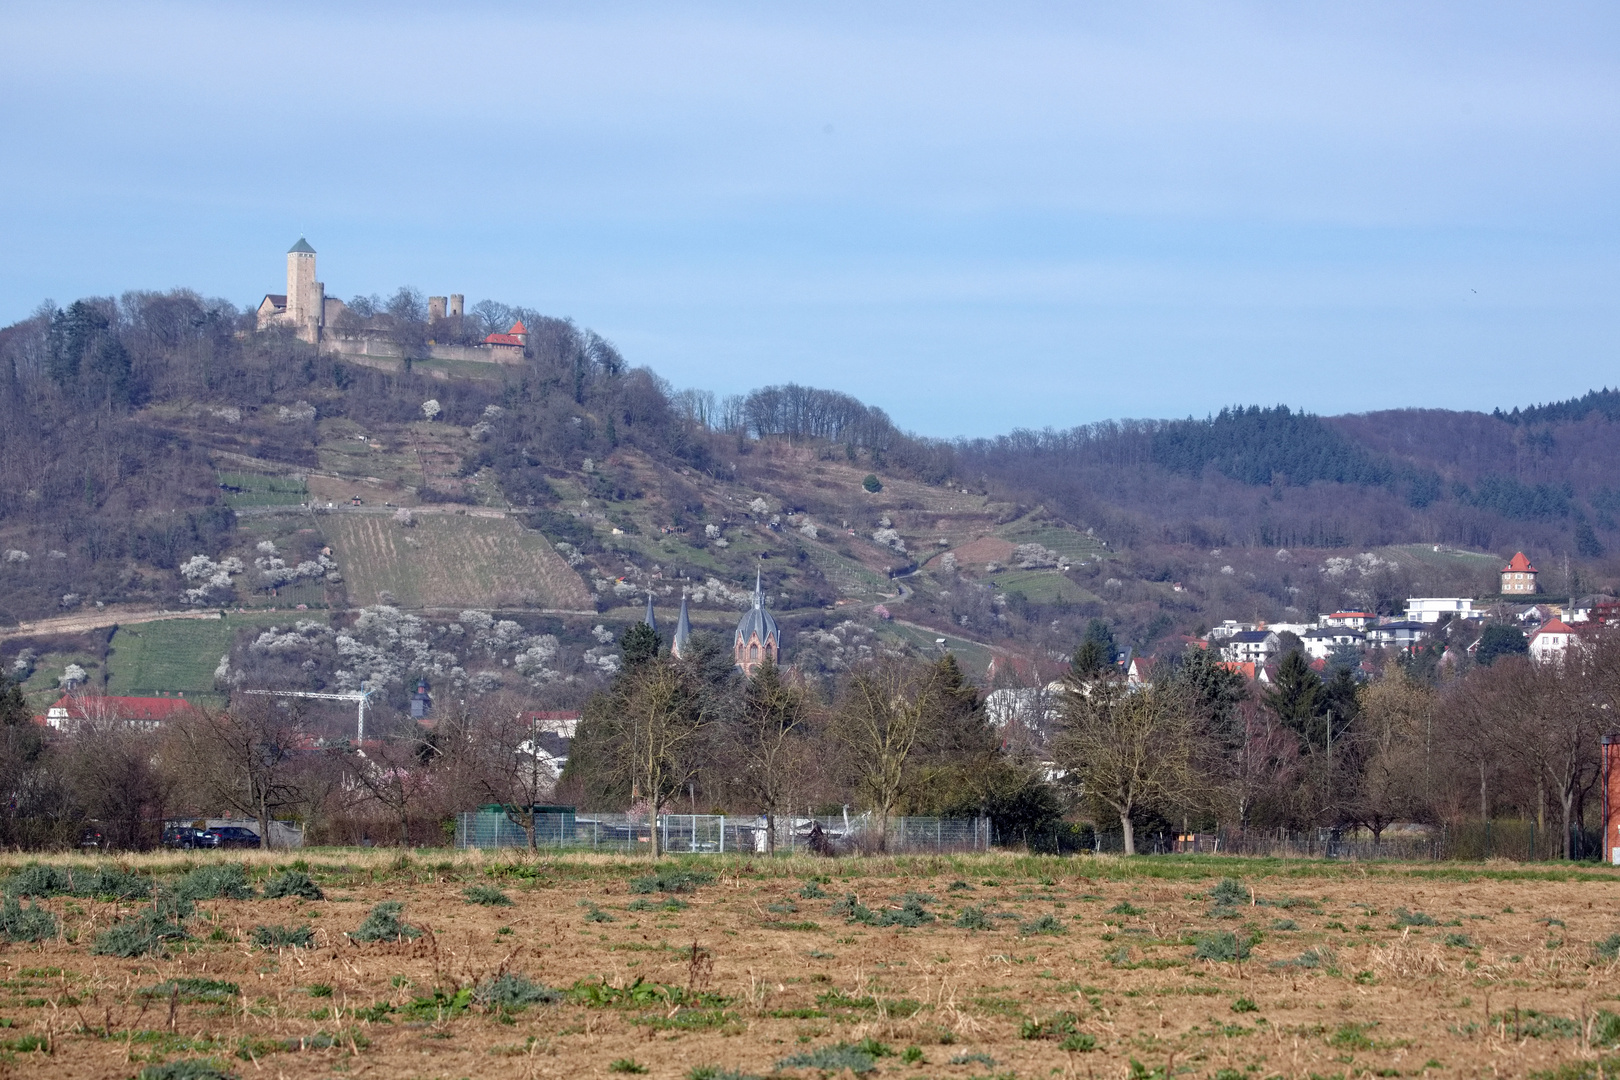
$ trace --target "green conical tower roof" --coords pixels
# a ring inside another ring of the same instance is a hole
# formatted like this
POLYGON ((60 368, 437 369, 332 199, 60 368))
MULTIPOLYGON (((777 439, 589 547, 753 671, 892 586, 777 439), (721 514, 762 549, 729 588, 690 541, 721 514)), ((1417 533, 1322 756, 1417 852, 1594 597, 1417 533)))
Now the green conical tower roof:
POLYGON ((289 249, 289 254, 299 253, 316 254, 315 250, 302 235, 295 245, 289 249))

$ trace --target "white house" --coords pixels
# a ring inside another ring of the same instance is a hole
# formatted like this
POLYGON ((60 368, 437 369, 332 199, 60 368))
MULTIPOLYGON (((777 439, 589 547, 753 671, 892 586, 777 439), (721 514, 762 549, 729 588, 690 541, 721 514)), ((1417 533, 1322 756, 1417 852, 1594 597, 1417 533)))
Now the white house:
POLYGON ((1306 655, 1312 659, 1326 659, 1335 649, 1345 645, 1360 647, 1365 643, 1365 635, 1347 626, 1328 626, 1312 630, 1302 636, 1302 641, 1306 655))
POLYGON ((1572 644, 1578 641, 1574 630, 1559 619, 1551 619, 1540 627, 1531 637, 1529 643, 1529 652, 1533 660, 1539 663, 1561 660, 1572 644))
POLYGON ((1444 614, 1461 619, 1472 619, 1480 617, 1484 613, 1475 613, 1472 598, 1409 598, 1406 603, 1406 621, 1431 624, 1439 621, 1444 614))
POLYGON ((1376 622, 1377 618, 1374 613, 1359 611, 1339 611, 1319 616, 1319 626, 1326 628, 1345 627, 1357 630, 1362 630, 1376 622))
POLYGON ((1267 630, 1254 630, 1235 633, 1226 638, 1221 650, 1224 659, 1235 663, 1252 662, 1262 666, 1279 651, 1279 641, 1277 633, 1267 630))
POLYGON ((1408 620, 1380 624, 1369 628, 1366 637, 1369 644, 1388 647, 1407 648, 1414 644, 1428 632, 1429 626, 1421 622, 1408 620))

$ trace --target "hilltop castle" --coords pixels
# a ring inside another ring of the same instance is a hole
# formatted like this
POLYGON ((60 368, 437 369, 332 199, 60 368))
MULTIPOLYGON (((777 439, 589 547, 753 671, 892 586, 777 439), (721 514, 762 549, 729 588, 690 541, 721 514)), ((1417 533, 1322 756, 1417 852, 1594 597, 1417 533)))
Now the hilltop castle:
MULTIPOLYGON (((336 352, 365 365, 369 356, 386 363, 403 359, 401 349, 382 331, 351 317, 339 328, 339 319, 350 309, 340 300, 326 295, 325 284, 316 279, 316 251, 302 235, 287 253, 287 293, 265 295, 256 311, 259 331, 281 326, 293 326, 297 337, 324 352, 336 352)), ((491 333, 475 345, 428 343, 427 358, 487 363, 518 364, 524 360, 528 343, 528 330, 520 320, 503 333, 491 333)), ((428 327, 443 327, 448 319, 458 324, 465 315, 465 295, 428 296, 428 327)))
POLYGON ((318 347, 321 343, 323 330, 346 309, 341 300, 326 297, 324 284, 316 279, 316 252, 302 235, 287 253, 287 292, 283 294, 266 294, 257 309, 258 328, 262 330, 278 325, 291 325, 300 339, 318 347))

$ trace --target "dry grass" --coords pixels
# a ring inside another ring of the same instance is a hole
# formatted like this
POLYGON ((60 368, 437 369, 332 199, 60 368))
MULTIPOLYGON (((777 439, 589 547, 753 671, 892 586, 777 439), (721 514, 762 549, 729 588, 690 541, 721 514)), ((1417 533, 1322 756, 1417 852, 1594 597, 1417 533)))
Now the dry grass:
MULTIPOLYGON (((257 880, 296 861, 321 883, 325 900, 205 900, 187 924, 193 937, 163 958, 120 959, 90 954, 94 935, 141 906, 62 896, 41 901, 63 921, 56 940, 0 951, 0 1049, 14 1064, 64 1076, 131 1077, 146 1062, 216 1055, 241 1076, 605 1077, 613 1061, 638 1061, 657 1079, 712 1065, 764 1076, 788 1055, 872 1038, 897 1052, 876 1060, 886 1077, 1093 1076, 1522 1076, 1598 1058, 1616 1004, 1617 964, 1596 961, 1590 946, 1618 930, 1612 872, 1193 859, 1037 858, 1006 854, 956 857, 701 859, 716 880, 677 897, 631 890, 647 863, 618 856, 342 849, 299 853, 145 854, 117 860, 128 869, 167 877, 204 863, 244 862, 257 880), (460 994, 505 973, 574 992, 563 1000, 504 1011, 460 994), (345 937, 376 903, 403 902, 403 919, 427 931, 413 941, 356 946, 345 937), (316 948, 260 950, 249 944, 255 925, 314 927, 316 948), (1243 963, 1194 960, 1195 940, 1228 932, 1253 946, 1243 963), (926 894, 921 925, 878 925, 910 893, 926 894), (1208 896, 1221 877, 1235 877, 1253 902, 1218 908, 1208 896), (496 883, 516 904, 495 908, 465 902, 466 887, 496 883), (969 905, 988 914, 991 931, 956 929, 953 921, 969 905), (1394 928, 1396 907, 1430 914, 1442 925, 1394 928), (832 910, 850 892, 873 917, 847 918, 832 910), (1057 1038, 1067 1026, 1096 1045, 1057 1038), (1061 933, 1031 931, 1047 915, 1061 933)), ((96 860, 65 854, 45 861, 89 868, 96 860)), ((30 860, 9 857, 5 873, 30 860)))

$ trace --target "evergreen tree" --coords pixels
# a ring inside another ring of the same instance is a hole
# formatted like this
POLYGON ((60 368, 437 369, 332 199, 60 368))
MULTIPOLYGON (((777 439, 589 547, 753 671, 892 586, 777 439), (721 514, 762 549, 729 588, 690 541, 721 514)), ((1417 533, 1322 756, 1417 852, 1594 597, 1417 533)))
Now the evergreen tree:
POLYGON ((650 660, 656 659, 662 646, 662 638, 644 621, 639 621, 630 627, 621 638, 620 645, 624 660, 626 670, 636 667, 650 660))
POLYGON ((1116 650, 1114 638, 1106 622, 1099 618, 1092 618, 1089 623, 1084 637, 1071 661, 1071 674, 1076 681, 1083 681, 1093 677, 1113 663, 1116 650))
POLYGON ((1244 726, 1238 713, 1239 705, 1247 695, 1247 684, 1242 675, 1222 665, 1218 655, 1208 650, 1194 647, 1188 649, 1169 677, 1169 681, 1183 687, 1191 704, 1208 722, 1209 730, 1222 745, 1231 748, 1242 743, 1244 726))
POLYGON ((1273 688, 1266 694, 1266 704, 1282 724, 1294 731, 1305 742, 1307 749, 1325 746, 1325 732, 1318 721, 1325 713, 1327 704, 1321 679, 1310 667, 1303 654, 1296 652, 1286 655, 1279 665, 1273 688))
POLYGON ((1504 625, 1493 625, 1486 628, 1481 635, 1475 653, 1475 659, 1481 666, 1488 666, 1501 656, 1526 653, 1528 649, 1528 642, 1523 631, 1516 627, 1504 625))

